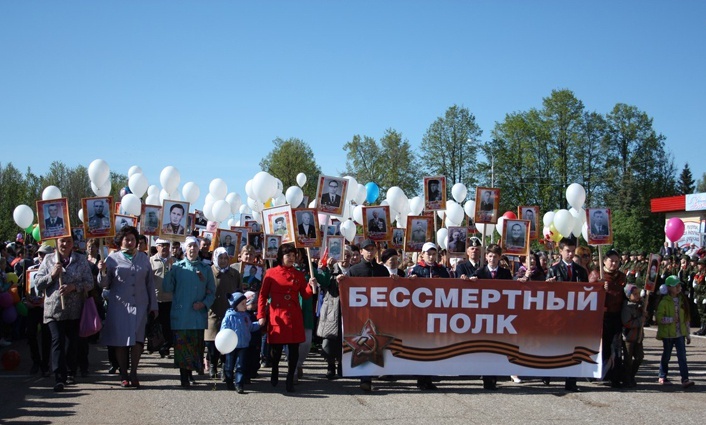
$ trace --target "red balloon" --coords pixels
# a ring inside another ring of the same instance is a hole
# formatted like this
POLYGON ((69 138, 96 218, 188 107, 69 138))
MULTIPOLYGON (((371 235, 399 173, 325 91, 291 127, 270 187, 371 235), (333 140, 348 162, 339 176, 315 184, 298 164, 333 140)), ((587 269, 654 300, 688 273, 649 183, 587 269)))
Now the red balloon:
POLYGON ((5 370, 10 371, 15 370, 20 365, 21 357, 18 351, 14 350, 9 350, 2 354, 1 362, 5 370))
POLYGON ((507 211, 501 216, 509 219, 513 220, 517 219, 517 217, 515 213, 511 211, 507 211))

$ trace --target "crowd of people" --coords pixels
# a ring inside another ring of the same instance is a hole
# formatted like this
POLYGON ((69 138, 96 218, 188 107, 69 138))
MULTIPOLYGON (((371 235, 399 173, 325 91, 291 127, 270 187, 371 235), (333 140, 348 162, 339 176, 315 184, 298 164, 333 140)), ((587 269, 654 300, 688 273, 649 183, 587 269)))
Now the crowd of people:
MULTIPOLYGON (((88 354, 91 343, 108 346, 109 374, 118 374, 120 387, 140 388, 139 364, 144 351, 172 358, 184 389, 196 384, 196 375, 207 374, 209 379, 222 379, 227 389, 242 393, 263 368, 270 368, 270 384, 278 386, 281 357, 286 355, 285 391, 292 392, 304 373, 304 361, 314 345, 327 363, 326 379, 342 378, 342 333, 339 307, 337 325, 323 337, 317 336, 317 318, 326 299, 339 297, 341 277, 455 278, 471 281, 482 279, 563 282, 603 282, 606 293, 602 337, 605 381, 613 387, 634 387, 643 355, 644 326, 657 326, 657 337, 664 344, 657 382, 668 386, 670 353, 676 348, 682 387, 695 385, 689 378, 685 345, 690 343, 691 327, 699 328, 694 334, 706 335, 706 252, 689 247, 690 252, 664 244, 661 261, 650 264, 647 252, 608 250, 601 258, 588 246, 576 246, 575 239, 561 239, 556 252, 534 251, 528 258, 504 256, 501 246, 491 243, 484 247, 480 239, 472 236, 465 241, 465 257, 452 257, 433 242, 424 243, 421 252, 412 255, 393 249, 379 249, 379 244, 367 238, 359 245, 345 245, 339 259, 307 259, 307 251, 286 243, 277 248, 277 261, 265 262, 250 244, 242 247, 236 258, 225 248, 210 249, 210 243, 190 235, 182 242, 158 239, 151 247, 135 227, 126 226, 115 235, 112 252, 103 259, 98 249, 103 241, 89 240, 84 251, 69 236, 56 239, 56 246, 15 243, 0 245, 0 292, 9 290, 6 273, 16 272, 28 314, 2 329, 2 346, 26 338, 31 352, 31 372, 54 377, 54 391, 61 391, 89 373, 88 354), (78 332, 83 303, 90 296, 97 302, 104 326, 99 335, 83 338, 78 332), (230 353, 220 353, 216 343, 219 332, 228 329, 237 334, 237 344, 230 353), (266 271, 261 281, 241 277, 241 263, 261 265, 266 271), (24 270, 37 270, 30 287, 25 291, 24 270), (656 282, 656 290, 646 294, 644 288, 648 282, 656 282)), ((416 376, 418 389, 426 391, 437 389, 434 376, 416 376)), ((482 376, 484 389, 497 389, 498 376, 482 376)), ((568 391, 580 391, 576 378, 566 377, 563 387, 568 391)), ((360 379, 362 391, 373 391, 373 376, 360 379)))

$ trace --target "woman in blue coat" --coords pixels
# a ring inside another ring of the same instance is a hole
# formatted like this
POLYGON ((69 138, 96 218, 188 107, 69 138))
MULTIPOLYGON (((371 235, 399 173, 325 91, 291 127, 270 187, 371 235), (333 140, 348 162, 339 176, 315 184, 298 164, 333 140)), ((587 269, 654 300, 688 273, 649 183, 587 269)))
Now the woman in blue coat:
POLYGON ((137 241, 139 234, 135 227, 125 226, 116 234, 115 241, 121 249, 109 255, 105 261, 98 262, 97 266, 100 271, 98 275, 98 283, 109 291, 105 325, 101 333, 101 340, 106 346, 114 347, 120 370, 122 387, 140 387, 137 377, 137 368, 143 350, 147 317, 150 311, 156 318, 158 309, 152 271, 148 256, 137 249, 137 241), (128 351, 130 351, 130 377, 128 381, 128 351))
POLYGON ((204 331, 207 327, 207 313, 215 298, 215 282, 211 267, 203 263, 199 258, 199 246, 197 238, 191 236, 186 238, 185 245, 185 258, 173 265, 163 282, 163 291, 173 293, 173 299, 171 313, 171 325, 174 336, 174 356, 175 366, 180 369, 181 387, 189 387, 193 371, 203 372, 204 331))

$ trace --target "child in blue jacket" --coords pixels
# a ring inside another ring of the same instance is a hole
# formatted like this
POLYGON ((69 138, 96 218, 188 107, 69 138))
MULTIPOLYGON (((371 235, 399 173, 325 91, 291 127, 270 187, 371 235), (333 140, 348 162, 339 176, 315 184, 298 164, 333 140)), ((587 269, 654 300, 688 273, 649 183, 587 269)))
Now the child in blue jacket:
POLYGON ((226 360, 224 370, 227 388, 243 394, 244 375, 246 366, 247 354, 252 332, 259 330, 260 326, 258 322, 253 322, 250 316, 246 311, 246 306, 247 298, 242 292, 235 292, 229 296, 229 303, 231 307, 227 310, 222 322, 221 330, 228 329, 232 330, 236 333, 238 340, 236 347, 232 352, 226 354, 226 360))

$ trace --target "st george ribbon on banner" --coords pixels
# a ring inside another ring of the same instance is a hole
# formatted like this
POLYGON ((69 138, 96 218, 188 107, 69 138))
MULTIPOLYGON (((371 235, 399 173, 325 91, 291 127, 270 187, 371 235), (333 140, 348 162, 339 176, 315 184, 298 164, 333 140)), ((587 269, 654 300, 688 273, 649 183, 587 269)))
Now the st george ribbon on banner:
POLYGON ((343 372, 346 376, 412 375, 457 376, 482 375, 510 375, 556 377, 602 377, 601 340, 605 293, 601 282, 593 283, 522 282, 490 280, 359 278, 345 278, 340 283, 340 292, 344 338, 343 372))

